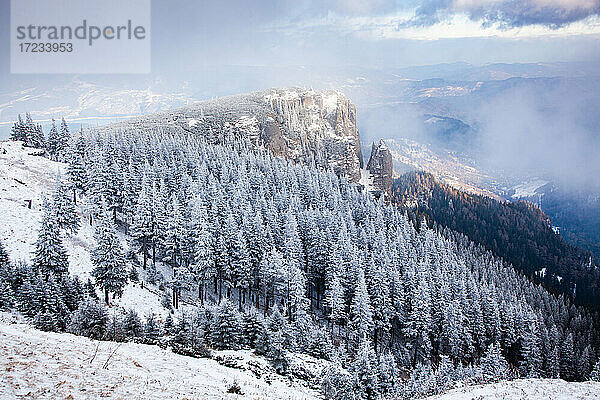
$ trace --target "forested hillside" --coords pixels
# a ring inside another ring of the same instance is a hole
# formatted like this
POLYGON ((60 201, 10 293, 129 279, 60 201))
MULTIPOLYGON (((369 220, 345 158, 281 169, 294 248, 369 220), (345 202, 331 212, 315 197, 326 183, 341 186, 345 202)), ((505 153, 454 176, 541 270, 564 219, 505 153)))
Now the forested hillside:
POLYGON ((409 212, 410 217, 417 223, 425 216, 429 225, 436 224, 464 234, 472 240, 482 244, 496 255, 512 263, 517 269, 555 293, 561 293, 579 303, 597 308, 600 304, 600 272, 593 254, 569 244, 553 229, 550 219, 535 205, 524 201, 503 203, 488 197, 475 195, 459 191, 438 181, 430 174, 422 172, 412 172, 403 175, 393 183, 393 201, 409 212))
POLYGON ((10 262, 10 255, 0 249, 0 306, 20 310, 39 328, 119 341, 138 340, 170 347, 179 353, 205 358, 215 349, 247 348, 267 357, 280 374, 299 374, 290 365, 289 353, 306 353, 332 362, 320 373, 322 393, 329 398, 411 398, 438 393, 459 382, 485 382, 514 377, 561 377, 568 380, 587 380, 598 357, 598 330, 590 313, 561 296, 553 295, 514 270, 513 266, 451 229, 416 229, 402 210, 375 200, 342 177, 283 160, 241 141, 210 146, 199 136, 165 128, 153 130, 86 131, 71 136, 68 146, 52 157, 68 159, 67 177, 58 177, 54 194, 45 204, 42 220, 31 264, 10 262), (134 309, 122 314, 106 309, 130 279, 159 287, 164 304, 175 312, 162 322, 149 312, 142 321, 134 309), (64 239, 83 224, 92 224, 97 236, 91 254, 94 280, 84 284, 68 273, 71 268, 65 254, 64 239))

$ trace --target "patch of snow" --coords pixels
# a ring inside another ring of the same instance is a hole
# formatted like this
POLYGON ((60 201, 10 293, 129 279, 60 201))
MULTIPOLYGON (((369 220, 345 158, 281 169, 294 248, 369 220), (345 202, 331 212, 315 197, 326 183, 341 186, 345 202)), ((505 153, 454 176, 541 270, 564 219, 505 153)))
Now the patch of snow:
POLYGON ((522 183, 513 187, 513 189, 515 192, 512 196, 512 198, 517 199, 531 197, 537 195, 537 190, 548 183, 548 180, 538 179, 534 179, 527 182, 522 183))
POLYGON ((373 184, 373 180, 371 176, 369 171, 366 169, 360 169, 361 177, 358 183, 364 187, 367 192, 370 192, 376 189, 374 187, 373 184))
POLYGON ((334 113, 337 108, 338 100, 338 94, 335 92, 326 92, 322 94, 323 104, 323 108, 326 110, 327 114, 331 114, 333 111, 334 113))
POLYGON ((568 382, 558 379, 520 379, 512 381, 504 381, 497 383, 482 385, 464 387, 452 390, 443 394, 426 398, 428 400, 451 400, 474 399, 480 400, 511 399, 545 400, 550 399, 556 400, 587 399, 596 399, 600 398, 600 382, 568 382))
POLYGON ((194 127, 199 124, 200 121, 196 119, 192 118, 189 118, 191 119, 188 119, 188 127, 190 128, 194 127))
POLYGON ((537 275, 542 278, 544 278, 546 274, 547 269, 544 267, 545 268, 540 269, 542 270, 536 271, 536 275, 537 275))
MULTIPOLYGON (((211 359, 199 359, 178 355, 155 346, 132 343, 100 342, 69 334, 50 333, 39 331, 27 325, 0 323, 0 367, 3 372, 0 378, 0 398, 10 399, 23 397, 41 399, 70 398, 105 398, 137 399, 141 398, 166 399, 200 398, 209 399, 267 398, 272 399, 319 399, 318 393, 298 383, 293 383, 283 377, 276 377, 269 382, 248 371, 224 366, 211 359), (234 382, 238 383, 243 395, 231 394, 227 392, 234 382)), ((243 358, 255 357, 246 352, 239 352, 243 358)), ((263 359, 255 358, 265 364, 263 359)))

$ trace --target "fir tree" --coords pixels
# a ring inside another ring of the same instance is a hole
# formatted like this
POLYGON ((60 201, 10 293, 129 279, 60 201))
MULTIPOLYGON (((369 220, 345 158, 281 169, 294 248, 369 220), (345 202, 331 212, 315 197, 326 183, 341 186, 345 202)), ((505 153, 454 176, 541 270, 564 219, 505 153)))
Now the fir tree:
POLYGON ((590 374, 590 379, 591 381, 600 382, 600 360, 598 360, 594 366, 591 373, 590 374))
POLYGON ((51 205, 46 201, 44 201, 41 226, 38 232, 38 238, 35 245, 35 249, 33 259, 33 264, 35 268, 46 273, 52 273, 58 276, 67 273, 69 264, 67 254, 62 243, 62 238, 59 225, 57 221, 56 214, 51 205))
POLYGON ((509 369, 508 364, 502 354, 498 343, 493 343, 488 349, 484 357, 481 358, 480 365, 485 382, 493 382, 507 378, 509 369))
POLYGON ((80 220, 68 187, 62 180, 59 172, 56 178, 56 182, 52 200, 52 207, 55 214, 57 223, 59 224, 60 228, 73 234, 77 232, 80 226, 80 220))
POLYGON ((73 203, 77 204, 77 192, 83 193, 87 190, 88 180, 86 169, 84 162, 86 155, 86 145, 85 140, 82 134, 79 134, 75 140, 70 152, 68 159, 67 174, 71 188, 73 192, 73 203))
POLYGON ((353 377, 355 391, 361 399, 373 400, 378 398, 379 394, 378 368, 375 353, 369 341, 365 339, 361 343, 358 350, 356 358, 351 366, 351 370, 353 377))
POLYGON ((362 340, 369 338, 373 329, 372 311, 365 281, 363 270, 360 268, 357 283, 351 307, 349 327, 352 335, 352 339, 356 345, 362 340))
POLYGON ((59 140, 57 127, 54 119, 52 119, 52 125, 48 134, 47 144, 46 149, 50 158, 55 161, 59 160, 58 159, 58 149, 60 145, 58 144, 59 140))
POLYGON ((103 338, 107 330, 109 319, 108 313, 104 307, 93 299, 87 299, 82 302, 78 308, 73 314, 68 328, 69 332, 79 335, 86 336, 90 338, 98 340, 103 338))
POLYGON ((144 328, 140 319, 137 313, 132 309, 130 309, 125 316, 123 323, 123 329, 126 337, 130 338, 134 338, 142 336, 144 328))
POLYGON ((152 343, 153 342, 157 341, 160 335, 160 328, 158 323, 154 315, 151 311, 147 316, 144 326, 144 337, 152 343))
POLYGON ((9 265, 9 258, 8 253, 5 248, 1 240, 0 243, 0 268, 4 267, 9 265))
POLYGON ((109 305, 109 293, 120 296, 127 281, 126 264, 123 252, 122 246, 117 236, 114 224, 105 209, 97 223, 95 229, 94 237, 96 241, 96 245, 91 254, 91 258, 94 268, 91 275, 95 278, 95 284, 103 290, 105 303, 109 305))
POLYGON ((241 323, 239 314, 231 302, 225 299, 221 303, 218 308, 215 317, 212 335, 212 342, 217 348, 224 349, 237 349, 240 342, 240 331, 241 323))

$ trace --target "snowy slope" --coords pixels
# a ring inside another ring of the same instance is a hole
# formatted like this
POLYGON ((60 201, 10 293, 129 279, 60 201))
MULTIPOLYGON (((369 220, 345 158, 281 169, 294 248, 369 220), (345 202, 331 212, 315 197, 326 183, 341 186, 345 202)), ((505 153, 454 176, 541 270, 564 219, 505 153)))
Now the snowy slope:
POLYGON ((430 397, 426 400, 452 400, 475 399, 479 400, 510 399, 545 400, 600 399, 600 382, 568 382, 558 379, 522 379, 513 381, 506 381, 498 383, 460 388, 452 390, 444 394, 430 397))
MULTIPOLYGON (((12 324, 2 321, 0 325, 0 375, 0 399, 30 398, 43 399, 91 399, 102 398, 125 399, 222 399, 226 398, 271 399, 308 399, 319 398, 317 393, 297 383, 293 384, 282 377, 270 377, 269 383, 265 374, 260 378, 254 374, 237 369, 226 367, 211 359, 199 359, 178 355, 155 346, 131 343, 100 342, 74 335, 42 332, 23 324, 12 324), (226 393, 235 380, 245 395, 226 393)), ((257 365, 265 361, 256 357, 257 365)), ((0 319, 7 319, 5 314, 0 319)))
MULTIPOLYGON (((46 158, 34 155, 36 150, 23 147, 20 142, 0 141, 0 240, 5 245, 12 262, 24 261, 30 262, 42 214, 42 200, 44 196, 50 197, 54 189, 57 171, 65 177, 66 164, 54 162, 46 158), (27 208, 25 200, 32 200, 32 209, 27 208)), ((93 229, 82 215, 82 226, 76 235, 65 237, 64 244, 69 256, 69 274, 79 276, 83 281, 87 280, 93 267, 90 258, 90 251, 94 246, 93 229)), ((146 289, 142 289, 140 285, 129 283, 125 289, 122 297, 113 303, 126 308, 134 308, 141 316, 151 312, 163 314, 167 311, 161 305, 159 296, 146 289)))

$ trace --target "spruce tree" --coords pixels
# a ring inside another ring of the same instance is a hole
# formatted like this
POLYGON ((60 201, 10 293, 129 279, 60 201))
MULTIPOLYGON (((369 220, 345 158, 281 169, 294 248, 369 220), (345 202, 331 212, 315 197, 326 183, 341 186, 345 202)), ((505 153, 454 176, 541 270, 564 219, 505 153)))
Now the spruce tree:
POLYGON ((144 328, 140 319, 137 313, 132 309, 130 309, 125 316, 123 323, 123 329, 126 337, 130 338, 134 338, 141 337, 143 332, 144 328))
POLYGON ((60 172, 57 174, 55 188, 52 199, 54 212, 56 216, 57 223, 59 224, 60 228, 73 234, 77 232, 80 227, 80 220, 71 195, 71 191, 63 181, 60 172))
POLYGON ((217 348, 224 349, 238 349, 240 342, 240 334, 241 320, 238 312, 232 303, 225 298, 218 307, 215 317, 212 335, 212 342, 217 348))
POLYGON ((48 136, 46 149, 51 160, 58 161, 58 150, 59 146, 58 142, 59 140, 57 127, 54 119, 52 119, 52 125, 48 133, 48 136))
POLYGON ((14 141, 21 141, 25 142, 26 138, 25 137, 25 125, 20 114, 18 116, 18 121, 14 123, 11 129, 11 132, 10 139, 14 141))
POLYGON ((109 293, 120 296, 127 282, 126 264, 121 243, 118 238, 114 224, 105 207, 103 212, 96 224, 94 236, 96 241, 96 245, 91 253, 91 258, 94 268, 91 275, 95 278, 95 284, 103 290, 105 303, 109 305, 109 293))
POLYGON ((371 344, 367 339, 363 339, 361 342, 355 359, 351 366, 351 370, 353 377, 355 393, 359 394, 359 397, 366 400, 374 400, 378 398, 379 394, 379 382, 378 377, 379 373, 376 359, 376 355, 371 344))
POLYGON ((38 232, 38 237, 35 246, 33 261, 33 266, 43 273, 52 273, 59 276, 67 273, 69 264, 67 253, 62 242, 62 237, 59 224, 57 220, 56 213, 53 209, 51 204, 44 200, 41 226, 38 232))
POLYGON ((357 346, 360 342, 365 340, 370 337, 373 327, 372 313, 369 296, 368 294, 363 270, 360 268, 357 283, 350 311, 350 317, 349 328, 354 346, 357 346))
POLYGON ((83 135, 80 133, 75 140, 68 157, 67 175, 69 180, 70 186, 73 192, 73 202, 77 205, 77 192, 81 194, 87 190, 88 180, 85 163, 86 151, 86 144, 83 135))

